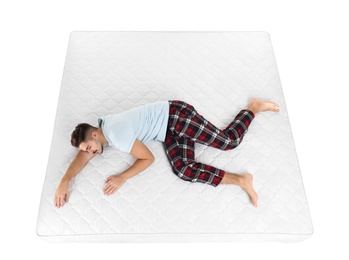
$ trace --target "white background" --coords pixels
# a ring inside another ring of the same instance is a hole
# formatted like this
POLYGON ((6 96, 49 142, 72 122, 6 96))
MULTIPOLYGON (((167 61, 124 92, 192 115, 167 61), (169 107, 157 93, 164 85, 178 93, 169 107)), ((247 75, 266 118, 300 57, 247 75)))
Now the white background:
POLYGON ((0 187, 1 197, 0 232, 2 239, 0 253, 0 259, 18 259, 26 257, 57 259, 133 259, 138 258, 165 259, 262 259, 308 259, 318 257, 337 259, 348 259, 349 255, 347 247, 349 231, 348 188, 349 177, 348 162, 348 140, 347 89, 349 85, 349 6, 343 1, 297 1, 202 1, 179 0, 173 1, 103 1, 17 1, 13 0, 0 2, 0 84, 1 138, 0 142, 1 164, 0 187), (71 31, 143 31, 266 31, 270 33, 281 79, 315 231, 312 237, 303 242, 290 244, 276 243, 139 244, 49 244, 37 236, 35 230, 41 192, 47 165, 60 86, 69 36, 71 31))

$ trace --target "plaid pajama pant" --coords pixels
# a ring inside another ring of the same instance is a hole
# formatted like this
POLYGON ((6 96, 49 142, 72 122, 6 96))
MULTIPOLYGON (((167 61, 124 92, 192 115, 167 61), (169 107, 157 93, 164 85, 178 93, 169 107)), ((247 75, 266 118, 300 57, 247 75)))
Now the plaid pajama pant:
POLYGON ((186 181, 207 183, 213 186, 217 186, 223 178, 225 172, 212 166, 201 163, 195 161, 194 144, 196 142, 223 150, 230 150, 235 148, 241 143, 242 139, 255 115, 250 110, 241 110, 234 120, 229 124, 225 130, 220 130, 204 118, 190 105, 184 102, 175 100, 177 101, 169 101, 170 105, 169 114, 168 127, 166 137, 164 143, 165 149, 173 171, 177 176, 186 181))

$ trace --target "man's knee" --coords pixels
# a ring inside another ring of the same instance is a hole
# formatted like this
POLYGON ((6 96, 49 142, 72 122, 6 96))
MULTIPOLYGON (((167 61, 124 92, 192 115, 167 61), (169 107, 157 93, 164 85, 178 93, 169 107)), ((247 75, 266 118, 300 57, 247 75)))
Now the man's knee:
POLYGON ((174 173, 180 178, 185 181, 189 181, 191 182, 195 181, 195 174, 194 170, 189 166, 191 165, 181 165, 183 166, 175 167, 173 169, 174 173))

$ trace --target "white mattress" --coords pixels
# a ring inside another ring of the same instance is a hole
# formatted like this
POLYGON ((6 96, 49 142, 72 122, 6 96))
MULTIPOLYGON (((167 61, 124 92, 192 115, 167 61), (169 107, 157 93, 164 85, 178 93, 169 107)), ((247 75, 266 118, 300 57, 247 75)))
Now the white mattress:
POLYGON ((299 241, 311 236, 313 229, 278 72, 269 35, 263 32, 73 32, 70 38, 64 71, 52 142, 37 224, 37 235, 50 241, 123 242, 277 241, 299 241), (61 179, 77 152, 70 144, 70 133, 79 122, 97 123, 97 116, 120 112, 142 104, 162 100, 180 99, 191 104, 210 121, 219 127, 224 128, 252 97, 272 100, 280 105, 281 113, 268 112, 257 115, 242 143, 237 149, 226 152, 198 145, 196 149, 197 160, 236 173, 252 173, 254 177, 254 186, 259 195, 258 208, 254 208, 241 188, 231 185, 220 185, 216 188, 203 184, 185 182, 173 174, 161 143, 146 143, 157 159, 152 166, 126 182, 114 196, 105 196, 102 191, 107 177, 122 172, 134 162, 132 156, 110 148, 105 149, 103 155, 95 157, 71 183, 70 202, 60 209, 54 207, 54 193, 61 179))

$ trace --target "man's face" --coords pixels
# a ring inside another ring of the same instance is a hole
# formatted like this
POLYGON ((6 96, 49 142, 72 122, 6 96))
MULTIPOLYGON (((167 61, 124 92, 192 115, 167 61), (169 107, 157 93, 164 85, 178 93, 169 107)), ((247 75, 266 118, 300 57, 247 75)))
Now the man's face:
POLYGON ((103 152, 103 146, 101 142, 97 139, 96 138, 92 138, 86 142, 81 142, 81 143, 79 147, 80 150, 89 152, 91 154, 102 154, 103 152))

